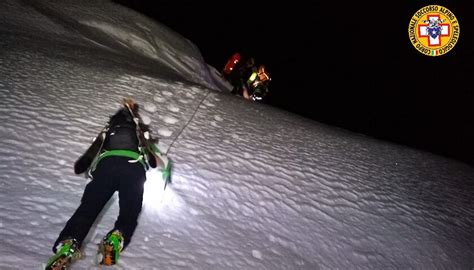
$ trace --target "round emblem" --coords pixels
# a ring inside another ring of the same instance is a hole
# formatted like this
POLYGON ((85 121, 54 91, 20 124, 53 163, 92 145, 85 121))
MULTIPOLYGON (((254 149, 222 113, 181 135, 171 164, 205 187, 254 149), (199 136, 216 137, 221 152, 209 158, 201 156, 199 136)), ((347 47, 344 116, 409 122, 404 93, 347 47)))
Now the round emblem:
POLYGON ((442 6, 436 5, 429 5, 418 10, 410 20, 408 34, 409 32, 409 38, 413 46, 420 52, 426 55, 433 56, 438 56, 443 55, 453 49, 459 38, 460 32, 459 22, 453 13, 448 9, 442 6))

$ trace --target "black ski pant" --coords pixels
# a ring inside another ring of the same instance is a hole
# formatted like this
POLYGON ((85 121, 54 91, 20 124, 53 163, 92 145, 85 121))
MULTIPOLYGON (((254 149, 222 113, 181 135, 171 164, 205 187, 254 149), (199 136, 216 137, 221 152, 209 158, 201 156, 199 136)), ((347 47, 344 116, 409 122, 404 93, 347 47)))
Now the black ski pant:
POLYGON ((96 169, 92 174, 93 178, 86 186, 80 205, 71 218, 70 218, 61 232, 53 247, 54 253, 56 247, 60 241, 71 238, 77 239, 80 247, 100 212, 116 190, 119 195, 119 215, 112 230, 118 229, 122 232, 124 239, 124 248, 128 245, 137 225, 137 220, 142 208, 142 204, 144 188, 144 184, 146 177, 145 170, 140 162, 130 163, 126 157, 113 156, 105 158, 98 163, 96 169))

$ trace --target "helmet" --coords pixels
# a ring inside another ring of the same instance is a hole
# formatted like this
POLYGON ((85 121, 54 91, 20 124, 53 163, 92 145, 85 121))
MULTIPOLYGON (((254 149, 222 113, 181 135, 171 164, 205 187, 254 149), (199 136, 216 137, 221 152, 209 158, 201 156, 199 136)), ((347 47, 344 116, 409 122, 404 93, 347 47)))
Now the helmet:
POLYGON ((131 98, 123 98, 122 100, 122 104, 126 107, 130 108, 130 110, 134 111, 134 112, 138 110, 138 107, 134 100, 131 98))
POLYGON ((253 67, 255 64, 255 59, 252 57, 248 59, 247 62, 247 67, 253 67))

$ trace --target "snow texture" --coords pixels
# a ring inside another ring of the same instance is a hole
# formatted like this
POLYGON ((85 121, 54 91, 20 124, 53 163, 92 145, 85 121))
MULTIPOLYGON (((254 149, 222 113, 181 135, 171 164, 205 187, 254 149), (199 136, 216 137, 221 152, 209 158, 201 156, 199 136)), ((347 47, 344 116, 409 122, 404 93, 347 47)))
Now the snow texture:
MULTIPOLYGON (((327 126, 269 106, 249 102, 231 95, 216 70, 205 63, 195 45, 170 29, 124 7, 105 1, 27 1, 3 0, 0 4, 0 198, 0 269, 40 269, 52 254, 51 246, 66 222, 79 204, 87 179, 73 174, 72 165, 88 146, 107 120, 119 108, 122 97, 133 97, 142 107, 142 114, 160 140, 159 146, 174 162, 173 183, 165 191, 151 170, 146 186, 144 206, 135 235, 118 265, 109 269, 474 269, 474 169, 466 164, 327 126)), ((74 264, 72 269, 96 269, 93 262, 97 242, 113 225, 118 213, 118 199, 115 195, 101 214, 84 244, 85 257, 74 264)))

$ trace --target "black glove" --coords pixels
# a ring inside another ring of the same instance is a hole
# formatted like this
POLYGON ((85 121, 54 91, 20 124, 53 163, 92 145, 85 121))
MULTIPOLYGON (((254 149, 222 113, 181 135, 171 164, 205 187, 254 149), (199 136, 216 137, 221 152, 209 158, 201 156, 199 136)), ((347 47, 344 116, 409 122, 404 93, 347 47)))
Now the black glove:
POLYGON ((74 172, 75 174, 79 174, 83 173, 90 167, 93 160, 93 159, 90 158, 85 156, 82 156, 75 162, 74 167, 74 172))

